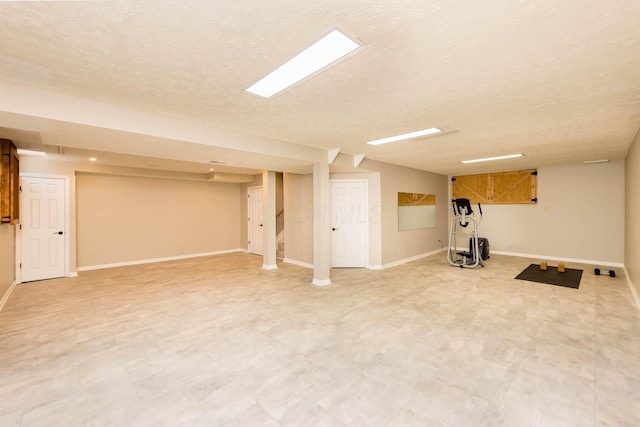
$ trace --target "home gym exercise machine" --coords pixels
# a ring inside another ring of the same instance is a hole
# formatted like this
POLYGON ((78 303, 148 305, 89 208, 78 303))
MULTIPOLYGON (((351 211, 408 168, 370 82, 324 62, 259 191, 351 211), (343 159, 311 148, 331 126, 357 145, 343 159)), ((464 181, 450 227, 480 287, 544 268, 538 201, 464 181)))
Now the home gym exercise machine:
POLYGON ((469 199, 461 198, 452 200, 454 216, 450 224, 450 230, 448 250, 447 255, 448 261, 452 266, 456 266, 462 268, 474 268, 478 266, 484 267, 483 260, 489 258, 489 249, 488 240, 483 238, 478 238, 478 226, 482 219, 482 209, 480 203, 478 203, 478 209, 480 217, 477 221, 469 199), (471 225, 470 232, 469 247, 468 251, 457 250, 456 238, 458 230, 458 226, 465 228, 471 225))

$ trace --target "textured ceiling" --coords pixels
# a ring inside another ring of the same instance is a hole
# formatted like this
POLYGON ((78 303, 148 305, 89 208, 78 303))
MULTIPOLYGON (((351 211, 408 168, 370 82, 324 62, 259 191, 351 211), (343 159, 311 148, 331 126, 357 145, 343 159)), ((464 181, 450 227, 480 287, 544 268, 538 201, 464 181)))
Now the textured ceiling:
POLYGON ((293 144, 325 149, 340 148, 342 154, 366 154, 367 158, 445 174, 457 174, 571 163, 597 159, 623 159, 640 124, 640 3, 636 0, 554 0, 538 1, 494 0, 490 2, 402 0, 284 0, 265 2, 219 1, 119 0, 92 2, 0 2, 0 80, 16 90, 24 88, 107 104, 172 119, 226 131, 227 138, 203 142, 178 133, 165 139, 150 131, 125 129, 114 116, 106 115, 99 121, 82 120, 67 106, 43 132, 42 122, 54 119, 43 106, 0 104, 0 128, 21 129, 26 140, 36 130, 44 144, 123 153, 203 164, 203 144, 221 149, 210 154, 241 167, 296 171, 310 170, 310 156, 298 153, 293 144), (366 47, 357 54, 268 100, 244 92, 245 88, 336 26, 362 41, 366 47), (449 132, 441 136, 371 147, 365 141, 436 126, 449 132), (464 166, 461 160, 522 152, 525 158, 464 166), (271 158, 262 148, 278 142, 284 143, 271 158), (246 134, 255 139, 233 148, 246 134))

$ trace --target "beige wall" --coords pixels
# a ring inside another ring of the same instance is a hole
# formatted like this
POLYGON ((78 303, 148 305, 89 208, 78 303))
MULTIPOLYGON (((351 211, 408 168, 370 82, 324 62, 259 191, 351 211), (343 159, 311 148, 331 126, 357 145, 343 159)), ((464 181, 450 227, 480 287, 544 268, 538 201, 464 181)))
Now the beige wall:
POLYGON ((449 204, 447 176, 412 169, 365 159, 360 165, 360 169, 367 171, 359 174, 331 174, 331 178, 343 178, 347 179, 360 178, 367 179, 369 183, 369 204, 370 232, 369 236, 370 250, 369 257, 370 265, 374 267, 382 267, 440 249, 446 240, 448 231, 447 208, 449 204), (398 192, 436 194, 436 227, 416 230, 398 231, 398 211, 397 196, 398 192))
POLYGON ((381 204, 380 208, 382 225, 382 259, 383 265, 388 264, 441 249, 446 244, 448 237, 448 209, 449 205, 448 186, 448 176, 421 171, 368 160, 365 159, 360 167, 379 171, 381 176, 381 204), (436 227, 416 230, 398 231, 398 211, 397 196, 398 192, 436 194, 436 227))
MULTIPOLYGON (((447 236, 448 178, 445 176, 392 165, 365 159, 361 164, 362 173, 331 173, 331 179, 364 179, 368 181, 369 213, 370 224, 369 239, 369 266, 377 268, 440 249, 447 236), (412 192, 436 195, 437 211, 436 227, 418 230, 398 231, 397 192, 412 192)), ((307 263, 313 263, 313 175, 291 175, 285 174, 285 257, 307 263), (295 233, 289 233, 290 227, 296 227, 295 233)))
POLYGON ((77 216, 77 239, 78 267, 83 267, 230 250, 240 249, 240 223, 241 185, 151 178, 85 174, 79 173, 76 178, 77 216))
MULTIPOLYGON (((492 250, 508 252, 619 263, 625 262, 637 286, 639 280, 639 242, 637 221, 631 220, 631 212, 638 212, 640 165, 639 143, 637 137, 626 161, 627 234, 626 247, 624 242, 625 166, 623 161, 592 165, 575 165, 541 168, 539 178, 539 204, 532 206, 485 206, 485 218, 480 227, 480 234, 490 239, 492 250)), ((449 197, 447 191, 448 179, 443 176, 376 162, 365 159, 360 168, 378 172, 380 177, 380 203, 377 208, 380 214, 382 264, 387 264, 441 248, 439 239, 446 245, 448 234, 449 197), (397 191, 436 193, 438 210, 437 228, 433 229, 397 232, 397 191)), ((312 217, 301 216, 305 209, 312 209, 312 175, 284 175, 284 200, 286 225, 285 257, 306 263, 313 263, 312 217)), ((24 158, 21 162, 23 172, 70 176, 72 228, 70 232, 72 256, 71 271, 75 271, 75 172, 77 165, 52 162, 35 158, 24 158)), ((246 187, 261 184, 261 175, 253 183, 240 186, 239 195, 240 205, 234 222, 240 236, 235 247, 246 249, 246 187)), ((7 236, 8 227, 0 227, 0 249, 13 251, 13 234, 7 236)), ((0 287, 10 285, 14 273, 6 274, 8 267, 0 273, 0 287)))
POLYGON ((534 205, 483 205, 484 218, 480 228, 480 236, 489 238, 491 250, 519 254, 527 254, 549 259, 558 258, 581 260, 595 263, 623 264, 624 260, 624 209, 625 203, 624 184, 624 161, 616 161, 607 163, 544 167, 538 168, 538 203, 534 205))
MULTIPOLYGON (((69 178, 70 211, 69 209, 70 223, 69 235, 70 257, 69 263, 72 274, 77 270, 77 261, 79 257, 77 253, 77 243, 79 239, 76 234, 77 229, 76 212, 76 171, 126 176, 138 176, 138 179, 157 179, 162 182, 175 181, 215 185, 230 185, 240 190, 241 184, 233 184, 209 183, 202 181, 197 181, 201 175, 185 173, 141 170, 104 166, 98 163, 76 163, 53 159, 49 157, 45 158, 22 156, 21 161, 21 173, 41 175, 64 176, 69 178), (156 178, 148 178, 151 173, 156 178)), ((246 214, 244 223, 239 213, 234 219, 234 223, 230 229, 240 230, 243 224, 246 230, 246 214)), ((240 209, 242 201, 235 200, 234 205, 240 209)), ((198 248, 194 247, 194 253, 210 252, 209 250, 195 252, 198 248)), ((239 240, 233 249, 240 249, 239 240)))
POLYGON ((11 285, 15 279, 15 246, 14 242, 15 226, 7 224, 0 224, 0 301, 2 300, 11 285))
POLYGON ((638 220, 640 213, 640 131, 639 131, 627 155, 625 165, 626 199, 625 222, 625 264, 629 273, 632 282, 636 290, 636 294, 640 296, 640 221, 638 220))

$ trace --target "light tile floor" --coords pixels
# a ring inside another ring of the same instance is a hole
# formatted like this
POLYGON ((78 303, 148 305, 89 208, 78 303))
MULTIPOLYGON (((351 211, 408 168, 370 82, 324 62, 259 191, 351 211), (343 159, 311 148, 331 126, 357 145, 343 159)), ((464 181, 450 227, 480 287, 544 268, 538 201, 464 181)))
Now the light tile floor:
POLYGON ((342 269, 332 271, 332 286, 311 286, 312 270, 281 262, 275 271, 263 271, 261 258, 243 253, 80 273, 80 277, 19 284, 0 315, 0 426, 513 426, 640 426, 640 316, 624 278, 595 277, 590 266, 567 265, 585 270, 579 290, 512 279, 534 260, 493 255, 484 269, 464 270, 450 267, 441 254, 382 271, 342 269))

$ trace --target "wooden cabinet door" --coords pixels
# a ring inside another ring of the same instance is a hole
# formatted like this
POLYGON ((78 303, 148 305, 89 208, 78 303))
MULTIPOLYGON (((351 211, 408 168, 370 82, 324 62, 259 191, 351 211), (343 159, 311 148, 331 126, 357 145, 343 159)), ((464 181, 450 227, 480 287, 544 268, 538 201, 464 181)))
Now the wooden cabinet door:
POLYGON ((0 173, 0 222, 14 224, 18 222, 19 216, 19 157, 15 146, 10 140, 2 139, 0 141, 1 152, 0 173))
POLYGON ((537 202, 537 171, 533 169, 516 171, 500 172, 483 174, 456 176, 452 178, 452 199, 465 198, 470 200, 472 204, 478 203, 485 204, 533 204, 537 202))

